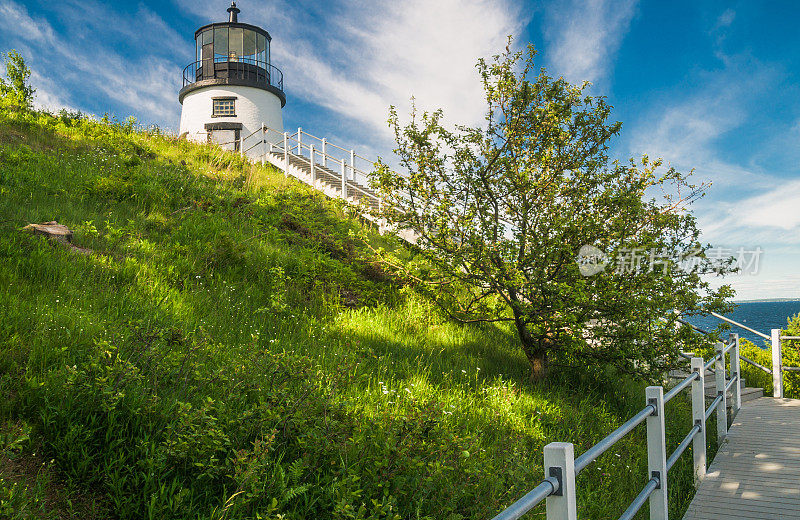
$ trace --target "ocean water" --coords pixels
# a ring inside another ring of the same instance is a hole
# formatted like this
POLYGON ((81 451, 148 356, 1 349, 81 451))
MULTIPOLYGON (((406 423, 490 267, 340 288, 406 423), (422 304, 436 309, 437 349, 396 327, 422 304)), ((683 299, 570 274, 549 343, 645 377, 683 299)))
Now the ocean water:
MULTIPOLYGON (((768 335, 773 328, 785 328, 789 317, 800 313, 800 300, 793 301, 759 301, 738 303, 736 308, 725 316, 729 318, 768 335)), ((705 330, 712 330, 722 321, 712 316, 707 317, 693 317, 687 320, 694 325, 705 330)), ((734 332, 760 346, 764 346, 766 340, 750 332, 732 325, 730 332, 734 332)))

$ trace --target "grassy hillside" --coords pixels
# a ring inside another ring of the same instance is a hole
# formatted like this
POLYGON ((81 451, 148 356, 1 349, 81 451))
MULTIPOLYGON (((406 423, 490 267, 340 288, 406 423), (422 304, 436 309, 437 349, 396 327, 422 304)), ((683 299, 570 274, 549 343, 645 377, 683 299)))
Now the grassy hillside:
MULTIPOLYGON (((541 447, 554 440, 573 441, 580 453, 644 406, 643 384, 600 383, 565 372, 534 388, 527 381, 527 364, 510 330, 495 326, 463 326, 447 321, 411 288, 376 265, 359 237, 386 249, 404 246, 365 227, 351 211, 268 167, 248 165, 234 155, 121 124, 86 120, 74 116, 0 112, 0 431, 0 515, 21 518, 325 518, 348 519, 489 518, 542 479, 541 447), (93 251, 85 256, 19 230, 28 223, 56 220, 75 230, 75 244, 93 251)), ((644 431, 637 431, 578 477, 581 518, 615 518, 646 481, 644 431)), ((692 483, 687 456, 669 474, 676 516, 688 502, 692 483)), ((688 404, 677 398, 669 406, 669 441, 674 447, 691 424, 688 404)))

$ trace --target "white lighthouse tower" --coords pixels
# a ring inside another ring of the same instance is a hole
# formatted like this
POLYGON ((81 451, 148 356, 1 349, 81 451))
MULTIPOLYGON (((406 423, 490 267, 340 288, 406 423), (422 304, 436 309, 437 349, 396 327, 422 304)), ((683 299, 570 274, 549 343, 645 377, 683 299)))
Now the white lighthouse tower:
MULTIPOLYGON (((182 109, 179 134, 193 141, 214 143, 230 150, 245 151, 248 145, 245 139, 265 125, 279 133, 283 132, 282 108, 286 103, 282 72, 271 64, 270 55, 271 37, 267 31, 259 27, 238 22, 239 11, 234 1, 228 10, 229 16, 228 22, 208 24, 198 29, 195 34, 196 48, 195 60, 183 70, 183 87, 178 94, 182 109)), ((261 147, 255 146, 251 154, 261 153, 261 147)))

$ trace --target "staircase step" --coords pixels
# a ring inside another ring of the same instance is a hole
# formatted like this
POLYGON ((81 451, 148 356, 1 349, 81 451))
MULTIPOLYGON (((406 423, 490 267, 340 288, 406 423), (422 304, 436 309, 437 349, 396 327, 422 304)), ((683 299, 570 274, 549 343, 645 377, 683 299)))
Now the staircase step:
POLYGON ((759 398, 764 397, 764 390, 761 388, 755 388, 747 387, 742 390, 741 398, 743 403, 754 400, 759 398))
MULTIPOLYGON (((705 381, 704 390, 707 398, 715 398, 717 395, 715 373, 706 370, 705 375, 705 381)), ((740 393, 743 403, 757 399, 764 396, 764 390, 760 388, 749 387, 743 386, 740 393)), ((669 378, 677 382, 689 376, 689 373, 680 370, 669 372, 669 378)), ((729 389, 726 396, 728 406, 731 406, 732 393, 729 389)))

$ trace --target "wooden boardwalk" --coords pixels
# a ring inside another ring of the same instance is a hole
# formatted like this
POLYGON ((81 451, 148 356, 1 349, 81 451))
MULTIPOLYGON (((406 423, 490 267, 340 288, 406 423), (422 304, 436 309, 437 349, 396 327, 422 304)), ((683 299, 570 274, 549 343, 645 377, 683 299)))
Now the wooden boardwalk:
POLYGON ((777 520, 800 519, 800 400, 763 397, 743 404, 728 433, 727 439, 720 448, 685 515, 683 520, 777 520))

